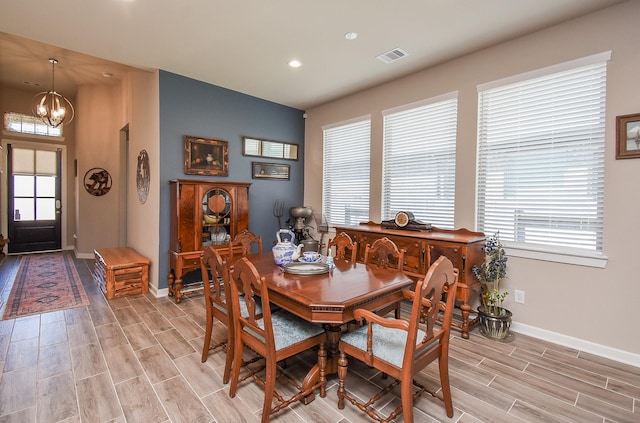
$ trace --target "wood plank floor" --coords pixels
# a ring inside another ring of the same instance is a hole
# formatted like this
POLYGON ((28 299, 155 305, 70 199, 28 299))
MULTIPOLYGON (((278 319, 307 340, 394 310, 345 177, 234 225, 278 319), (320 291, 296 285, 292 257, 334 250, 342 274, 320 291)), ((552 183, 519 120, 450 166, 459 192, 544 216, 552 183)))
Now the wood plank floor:
MULTIPOLYGON (((0 422, 258 422, 263 397, 261 389, 249 379, 242 384, 236 397, 228 398, 228 387, 221 383, 225 352, 215 351, 203 365, 200 361, 205 321, 204 305, 202 296, 193 297, 178 305, 169 299, 142 295, 107 301, 91 281, 92 261, 75 260, 90 301, 90 306, 0 322, 0 422)), ((415 422, 601 422, 640 422, 640 368, 623 364, 518 334, 512 343, 500 343, 486 339, 475 330, 468 341, 453 333, 450 354, 450 369, 455 415, 448 420, 440 402, 425 394, 415 404, 415 422)), ((275 422, 372 422, 348 403, 343 411, 337 409, 336 376, 331 376, 326 398, 318 398, 309 405, 298 403, 272 417, 275 422)), ((347 387, 353 394, 368 393, 382 376, 361 365, 352 364, 349 369, 347 387)), ((0 290, 5 303, 19 260, 15 257, 6 257, 0 264, 0 290)), ((306 354, 287 364, 289 369, 303 374, 314 359, 313 354, 306 354)), ((420 376, 421 381, 432 384, 438 373, 433 363, 420 376)), ((392 396, 381 407, 386 414, 398 404, 399 398, 392 396)), ((214 329, 214 342, 223 335, 223 326, 214 329)))

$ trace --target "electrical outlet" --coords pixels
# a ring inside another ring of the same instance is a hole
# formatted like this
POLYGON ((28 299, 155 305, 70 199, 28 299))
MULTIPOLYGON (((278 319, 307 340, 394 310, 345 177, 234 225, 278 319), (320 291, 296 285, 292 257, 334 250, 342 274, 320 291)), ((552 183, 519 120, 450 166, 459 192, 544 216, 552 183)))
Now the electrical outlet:
POLYGON ((519 290, 515 290, 515 297, 514 299, 515 303, 525 304, 525 291, 519 290))

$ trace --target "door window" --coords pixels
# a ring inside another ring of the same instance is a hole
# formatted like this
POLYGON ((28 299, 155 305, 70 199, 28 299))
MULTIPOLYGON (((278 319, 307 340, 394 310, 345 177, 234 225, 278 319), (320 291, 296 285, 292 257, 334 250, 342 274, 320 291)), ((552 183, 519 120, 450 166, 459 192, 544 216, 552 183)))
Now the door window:
POLYGON ((57 159, 56 152, 52 151, 37 150, 20 148, 14 148, 12 152, 12 172, 14 192, 13 213, 13 221, 38 220, 55 220, 57 159))

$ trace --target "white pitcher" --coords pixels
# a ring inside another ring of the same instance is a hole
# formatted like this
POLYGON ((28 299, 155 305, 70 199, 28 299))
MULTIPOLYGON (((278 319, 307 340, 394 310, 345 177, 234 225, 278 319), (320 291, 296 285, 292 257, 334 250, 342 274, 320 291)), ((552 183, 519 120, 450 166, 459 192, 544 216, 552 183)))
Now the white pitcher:
POLYGON ((293 232, 287 229, 280 229, 276 234, 277 244, 272 249, 274 260, 277 265, 282 266, 298 259, 302 248, 302 244, 295 246, 292 241, 296 238, 293 232), (288 234, 289 236, 288 240, 283 240, 281 234, 288 234))

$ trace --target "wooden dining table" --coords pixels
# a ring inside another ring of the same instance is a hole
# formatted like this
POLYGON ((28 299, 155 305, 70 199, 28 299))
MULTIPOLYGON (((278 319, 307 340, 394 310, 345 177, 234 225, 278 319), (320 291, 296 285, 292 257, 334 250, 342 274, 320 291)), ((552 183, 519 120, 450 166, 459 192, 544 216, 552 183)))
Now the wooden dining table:
MULTIPOLYGON (((375 311, 400 301, 403 297, 402 291, 414 286, 414 281, 398 269, 384 269, 368 265, 337 260, 334 267, 327 273, 304 275, 288 273, 274 263, 271 251, 247 257, 253 263, 261 277, 265 278, 269 292, 269 298, 272 303, 310 322, 324 325, 327 335, 327 350, 329 354, 326 373, 337 373, 338 346, 342 325, 354 321, 353 312, 360 308, 375 311)), ((320 375, 317 365, 306 376, 303 386, 313 385, 320 375)), ((309 403, 312 398, 307 398, 304 403, 309 403)))

